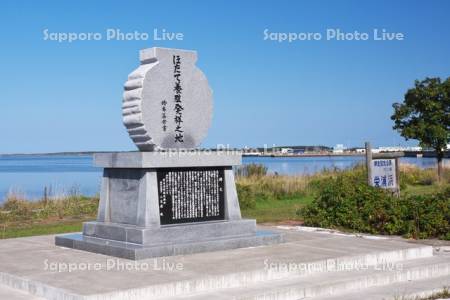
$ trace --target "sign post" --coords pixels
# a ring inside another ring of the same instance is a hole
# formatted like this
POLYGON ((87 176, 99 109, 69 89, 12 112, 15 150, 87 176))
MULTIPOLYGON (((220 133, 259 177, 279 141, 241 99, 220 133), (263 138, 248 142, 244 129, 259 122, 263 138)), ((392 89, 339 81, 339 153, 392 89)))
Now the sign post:
POLYGON ((400 190, 399 177, 400 173, 399 168, 399 158, 405 155, 403 152, 379 153, 372 153, 370 142, 365 142, 366 154, 366 161, 368 184, 375 187, 391 190, 396 196, 400 196, 400 190))
POLYGON ((370 142, 366 142, 365 145, 366 162, 367 176, 368 184, 371 185, 372 171, 372 164, 371 166, 372 158, 372 150, 370 142))

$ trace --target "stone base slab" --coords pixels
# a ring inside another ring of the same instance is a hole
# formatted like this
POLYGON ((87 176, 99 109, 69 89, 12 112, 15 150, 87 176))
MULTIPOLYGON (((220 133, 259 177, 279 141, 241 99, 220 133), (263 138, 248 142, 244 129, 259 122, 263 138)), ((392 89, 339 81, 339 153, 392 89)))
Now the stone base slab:
POLYGON ((269 231, 257 231, 256 234, 249 236, 242 236, 230 237, 183 243, 143 245, 86 236, 80 233, 55 236, 55 244, 59 246, 117 257, 133 260, 140 260, 148 258, 181 255, 198 253, 258 246, 276 244, 283 242, 282 234, 269 231))
POLYGON ((155 245, 166 244, 170 241, 180 243, 199 241, 206 241, 212 239, 239 237, 250 237, 256 234, 256 221, 251 219, 244 219, 242 220, 218 221, 195 223, 191 223, 172 225, 165 225, 158 229, 141 227, 123 224, 98 222, 87 222, 83 223, 83 234, 86 236, 105 239, 125 242, 144 245, 155 245))

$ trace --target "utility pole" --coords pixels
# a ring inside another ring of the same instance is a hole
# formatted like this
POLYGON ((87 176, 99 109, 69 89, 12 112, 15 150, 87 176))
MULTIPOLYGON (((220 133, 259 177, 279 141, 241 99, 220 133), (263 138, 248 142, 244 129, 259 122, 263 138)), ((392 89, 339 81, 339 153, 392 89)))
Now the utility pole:
POLYGON ((372 171, 372 150, 370 142, 365 142, 366 163, 367 173, 367 181, 368 185, 371 185, 372 171))

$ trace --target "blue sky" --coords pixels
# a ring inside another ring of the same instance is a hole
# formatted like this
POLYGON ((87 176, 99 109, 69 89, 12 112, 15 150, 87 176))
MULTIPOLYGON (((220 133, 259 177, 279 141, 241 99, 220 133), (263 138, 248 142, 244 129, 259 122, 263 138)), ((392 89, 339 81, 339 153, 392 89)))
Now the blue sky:
POLYGON ((206 75, 214 92, 214 113, 213 124, 203 145, 209 147, 224 143, 239 147, 244 146, 318 144, 331 146, 338 143, 356 147, 368 139, 375 145, 392 145, 405 144, 404 140, 392 130, 392 102, 401 100, 406 90, 413 85, 414 80, 431 76, 448 77, 450 68, 449 1, 188 1, 1 1, 0 6, 0 67, 1 106, 0 131, 0 153, 100 150, 135 150, 121 121, 121 101, 123 85, 129 73, 138 66, 138 49, 156 46, 198 50, 198 65, 206 75), (324 32, 330 28, 339 28, 345 32, 371 32, 376 28, 405 34, 404 41, 337 41, 333 40, 281 42, 264 40, 264 30, 271 32, 324 32), (70 43, 44 40, 43 30, 54 32, 104 32, 109 28, 116 28, 124 32, 147 32, 151 37, 146 41, 78 41, 70 43), (161 31, 180 32, 184 35, 183 41, 153 41, 154 28, 161 31))

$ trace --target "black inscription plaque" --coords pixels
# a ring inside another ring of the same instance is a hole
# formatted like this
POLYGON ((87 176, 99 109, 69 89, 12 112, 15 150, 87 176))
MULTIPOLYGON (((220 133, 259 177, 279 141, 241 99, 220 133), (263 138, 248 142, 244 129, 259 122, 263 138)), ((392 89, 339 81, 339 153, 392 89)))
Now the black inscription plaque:
POLYGON ((224 168, 210 167, 203 168, 185 168, 157 169, 157 175, 160 217, 160 221, 162 225, 171 224, 217 220, 224 220, 224 168))

